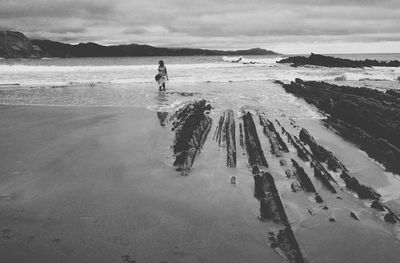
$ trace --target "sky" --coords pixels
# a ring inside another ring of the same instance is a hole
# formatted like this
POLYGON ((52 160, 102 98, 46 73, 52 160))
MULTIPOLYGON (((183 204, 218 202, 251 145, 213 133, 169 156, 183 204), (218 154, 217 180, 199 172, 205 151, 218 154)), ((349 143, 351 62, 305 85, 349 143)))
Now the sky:
POLYGON ((303 54, 312 52, 325 54, 346 53, 400 53, 400 0, 234 0, 102 0, 0 0, 0 30, 12 30, 21 31, 31 38, 48 39, 67 43, 94 42, 106 45, 135 43, 166 47, 187 47, 231 50, 259 47, 286 54, 303 54))

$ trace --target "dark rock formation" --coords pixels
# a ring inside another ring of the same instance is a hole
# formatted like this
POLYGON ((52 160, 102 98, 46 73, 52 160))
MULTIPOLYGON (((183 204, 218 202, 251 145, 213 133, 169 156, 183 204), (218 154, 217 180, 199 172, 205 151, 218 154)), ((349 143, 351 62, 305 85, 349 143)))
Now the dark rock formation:
POLYGON ((304 260, 297 242, 292 230, 289 228, 286 228, 279 230, 274 241, 271 245, 273 248, 275 243, 277 248, 278 247, 284 252, 287 257, 288 262, 293 263, 300 263, 304 262, 304 260))
POLYGON ((11 31, 0 31, 0 57, 7 58, 37 58, 43 56, 44 52, 38 47, 32 44, 30 39, 23 34, 19 32, 11 31))
POLYGON ((247 154, 248 154, 249 164, 251 167, 255 166, 259 166, 268 167, 268 165, 263 152, 261 146, 255 125, 252 116, 250 112, 247 112, 247 113, 243 115, 244 130, 246 150, 247 154))
POLYGON ((387 213, 384 217, 384 219, 386 222, 393 223, 393 224, 397 223, 397 220, 394 214, 392 213, 387 213))
POLYGON ((360 221, 357 215, 354 211, 351 211, 350 213, 350 217, 357 221, 360 221))
POLYGON ((371 208, 373 208, 380 211, 385 211, 384 207, 383 206, 379 201, 375 200, 374 200, 371 205, 371 208))
MULTIPOLYGON (((393 96, 399 99, 400 99, 400 90, 394 89, 390 89, 386 91, 386 94, 393 96)), ((400 76, 399 79, 400 81, 400 76)))
POLYGON ((292 158, 292 163, 295 169, 295 173, 294 173, 300 183, 301 186, 304 191, 309 192, 316 192, 316 190, 313 184, 308 176, 302 167, 293 159, 292 158))
POLYGON ((273 178, 271 174, 263 171, 260 171, 254 175, 255 181, 258 185, 256 187, 259 192, 263 191, 265 196, 261 201, 260 218, 262 221, 267 220, 271 220, 278 224, 282 224, 286 226, 290 226, 289 222, 287 217, 281 200, 273 178))
POLYGON ((323 200, 321 196, 317 193, 315 195, 315 199, 317 203, 323 203, 323 200))
POLYGON ((283 251, 289 262, 294 263, 299 263, 304 262, 304 260, 297 242, 292 230, 286 214, 272 175, 268 172, 260 171, 256 165, 253 169, 253 171, 255 182, 255 192, 260 201, 260 220, 265 221, 270 220, 284 227, 275 233, 272 232, 270 237, 271 247, 275 248, 279 247, 283 251))
POLYGON ((229 110, 222 113, 224 114, 220 117, 219 124, 216 130, 215 140, 217 141, 219 146, 224 145, 226 149, 227 155, 227 167, 236 167, 236 147, 235 126, 235 122, 234 117, 233 110, 229 110))
POLYGON ((325 187, 333 193, 337 193, 335 189, 330 182, 331 181, 332 181, 331 176, 320 164, 316 163, 314 163, 314 176, 320 180, 325 187))
POLYGON ((288 92, 305 99, 309 103, 314 105, 329 115, 325 122, 329 125, 334 128, 345 138, 357 144, 373 158, 382 163, 389 171, 400 174, 400 135, 400 99, 390 93, 384 93, 376 90, 365 88, 356 88, 348 86, 339 86, 323 82, 307 81, 303 84, 299 84, 294 82, 290 84, 283 84, 284 89, 288 92))
POLYGON ((335 189, 330 182, 337 183, 336 181, 331 175, 320 163, 312 153, 307 149, 304 146, 299 139, 295 136, 292 137, 282 126, 282 132, 287 135, 289 141, 296 149, 299 157, 304 161, 312 161, 311 165, 314 167, 314 176, 318 178, 323 184, 326 187, 333 193, 337 193, 335 189))
POLYGON ((298 157, 302 159, 304 161, 308 161, 310 160, 305 150, 297 143, 296 142, 291 135, 291 134, 286 131, 284 127, 282 127, 282 133, 286 135, 289 143, 291 143, 293 147, 294 146, 297 152, 298 157))
POLYGON ((263 132, 268 138, 271 145, 271 150, 273 154, 277 156, 281 156, 281 152, 289 152, 289 151, 286 144, 285 143, 282 139, 280 135, 276 130, 272 122, 265 118, 263 115, 259 114, 259 117, 260 123, 263 127, 263 132))
POLYGON ((137 56, 211 56, 234 55, 269 55, 278 54, 272 51, 258 48, 245 50, 229 51, 185 48, 169 48, 155 47, 148 45, 142 45, 134 44, 122 45, 104 46, 91 42, 74 45, 48 40, 32 40, 33 44, 38 46, 50 56, 57 57, 114 57, 137 56))
POLYGON ((242 123, 239 123, 239 133, 240 131, 239 139, 240 145, 242 149, 243 151, 244 149, 244 138, 243 131, 243 127, 242 123))
POLYGON ((179 110, 174 115, 173 130, 175 130, 175 141, 173 146, 174 154, 176 158, 174 164, 178 171, 181 171, 181 175, 186 175, 189 173, 195 158, 199 153, 204 143, 211 128, 212 123, 212 119, 206 115, 207 111, 211 110, 211 106, 204 100, 191 103, 179 110))
POLYGON ((333 154, 333 153, 327 150, 323 147, 321 145, 317 144, 315 140, 309 133, 306 129, 302 128, 299 135, 300 140, 309 145, 312 152, 314 156, 318 161, 323 162, 327 162, 329 170, 330 169, 336 171, 343 170, 347 170, 344 166, 333 154))
POLYGON ((340 176, 344 181, 346 185, 347 188, 357 193, 358 197, 361 199, 367 199, 378 200, 382 196, 370 187, 360 184, 358 180, 356 178, 352 177, 345 171, 343 171, 340 176))
POLYGON ((362 61, 360 60, 355 60, 345 59, 311 53, 312 54, 308 57, 301 56, 289 57, 276 62, 279 63, 289 63, 293 66, 298 66, 311 65, 329 67, 342 67, 353 68, 374 67, 374 66, 381 67, 400 67, 400 61, 395 60, 388 62, 383 61, 371 60, 367 59, 362 61))

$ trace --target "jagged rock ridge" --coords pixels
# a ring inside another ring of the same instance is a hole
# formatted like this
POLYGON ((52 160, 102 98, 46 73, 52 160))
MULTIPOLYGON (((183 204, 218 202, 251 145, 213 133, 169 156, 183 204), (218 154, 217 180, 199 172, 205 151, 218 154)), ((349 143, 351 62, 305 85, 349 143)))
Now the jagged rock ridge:
POLYGON ((400 67, 400 61, 394 60, 389 62, 373 60, 368 59, 364 60, 354 60, 338 58, 330 56, 326 56, 312 53, 309 57, 299 56, 289 57, 276 62, 279 63, 289 63, 293 66, 297 67, 298 66, 311 65, 329 67, 355 68, 374 67, 374 66, 381 67, 400 67))

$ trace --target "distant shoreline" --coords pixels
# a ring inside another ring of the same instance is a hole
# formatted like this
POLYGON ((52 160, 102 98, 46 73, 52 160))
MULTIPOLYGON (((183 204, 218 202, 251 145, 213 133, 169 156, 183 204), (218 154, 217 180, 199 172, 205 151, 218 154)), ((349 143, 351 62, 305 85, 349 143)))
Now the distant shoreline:
POLYGON ((74 45, 48 40, 31 40, 22 33, 14 31, 0 31, 0 57, 7 58, 32 58, 55 57, 67 58, 68 57, 126 57, 149 56, 193 56, 234 55, 271 55, 278 54, 276 52, 259 48, 255 48, 244 50, 229 51, 223 50, 200 49, 190 48, 170 48, 156 47, 148 45, 131 44, 125 45, 118 45, 104 46, 93 42, 81 43, 74 45))

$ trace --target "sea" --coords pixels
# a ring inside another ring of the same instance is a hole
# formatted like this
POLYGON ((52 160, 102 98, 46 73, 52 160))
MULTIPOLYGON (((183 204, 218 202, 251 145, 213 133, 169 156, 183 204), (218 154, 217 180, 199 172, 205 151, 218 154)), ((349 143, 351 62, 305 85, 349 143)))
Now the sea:
MULTIPOLYGON (((329 68, 314 66, 292 67, 288 64, 279 64, 275 62, 289 56, 285 55, 274 55, 272 56, 245 56, 241 57, 225 56, 148 57, 96 58, 53 58, 8 60, 0 58, 0 104, 5 105, 90 106, 113 106, 146 107, 152 110, 172 111, 189 100, 204 98, 212 102, 220 109, 232 108, 237 110, 252 109, 266 111, 273 115, 283 116, 318 118, 319 114, 304 103, 299 101, 291 95, 285 93, 279 85, 273 83, 276 79, 287 83, 297 79, 323 81, 337 84, 371 88, 383 90, 400 88, 400 68, 378 67, 360 69, 338 68, 329 68), (159 59, 163 59, 168 69, 169 79, 166 92, 160 94, 154 77, 157 73, 159 59)), ((385 61, 400 60, 400 54, 336 54, 337 57, 361 60, 366 59, 375 59, 385 61)))

